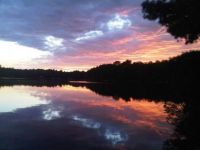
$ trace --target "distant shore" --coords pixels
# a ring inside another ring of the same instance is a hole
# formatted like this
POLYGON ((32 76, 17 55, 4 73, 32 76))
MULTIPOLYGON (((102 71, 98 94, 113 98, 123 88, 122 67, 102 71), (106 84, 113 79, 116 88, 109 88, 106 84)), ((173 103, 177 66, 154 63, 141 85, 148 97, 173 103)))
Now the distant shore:
POLYGON ((180 88, 186 88, 194 89, 195 85, 199 82, 200 70, 199 72, 200 60, 200 51, 190 51, 176 57, 172 58, 168 60, 158 61, 153 63, 151 62, 147 63, 137 62, 133 62, 133 63, 129 60, 122 62, 117 61, 112 64, 104 64, 93 68, 85 72, 83 71, 78 71, 68 72, 52 70, 32 69, 17 69, 0 67, 0 83, 7 81, 8 82, 17 82, 15 83, 25 82, 27 83, 32 81, 36 82, 52 84, 59 83, 59 84, 71 82, 79 82, 81 83, 86 82, 90 82, 97 83, 95 82, 106 83, 127 83, 135 85, 152 86, 158 86, 162 85, 164 86, 168 86, 175 89, 180 88))

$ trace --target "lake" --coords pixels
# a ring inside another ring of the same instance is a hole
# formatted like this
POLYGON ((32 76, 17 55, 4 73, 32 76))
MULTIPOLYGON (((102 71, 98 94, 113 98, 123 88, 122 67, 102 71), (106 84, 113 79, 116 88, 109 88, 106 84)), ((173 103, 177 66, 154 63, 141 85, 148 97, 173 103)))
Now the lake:
POLYGON ((181 122, 172 122, 179 117, 185 107, 185 103, 180 102, 176 103, 167 100, 157 99, 140 98, 128 97, 128 100, 114 94, 102 94, 87 87, 82 85, 66 85, 49 87, 47 86, 29 86, 18 85, 14 86, 4 86, 0 87, 0 150, 73 150, 155 150, 170 149, 169 145, 174 146, 173 143, 174 133, 176 128, 176 124, 181 122))

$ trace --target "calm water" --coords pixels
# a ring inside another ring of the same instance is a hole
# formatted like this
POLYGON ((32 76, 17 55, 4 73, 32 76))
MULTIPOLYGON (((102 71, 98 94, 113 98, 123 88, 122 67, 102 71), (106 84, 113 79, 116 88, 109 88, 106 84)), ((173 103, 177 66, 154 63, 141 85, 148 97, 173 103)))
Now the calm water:
MULTIPOLYGON (((143 99, 137 99, 131 98, 128 102, 121 98, 115 99, 110 96, 101 96, 84 87, 76 87, 68 85, 60 87, 42 87, 20 86, 8 86, 0 87, 0 150, 73 150, 105 150, 109 149, 126 150, 159 150, 163 149, 163 146, 173 133, 175 127, 169 121, 169 115, 166 102, 143 99)), ((179 108, 178 104, 168 103, 179 108)))

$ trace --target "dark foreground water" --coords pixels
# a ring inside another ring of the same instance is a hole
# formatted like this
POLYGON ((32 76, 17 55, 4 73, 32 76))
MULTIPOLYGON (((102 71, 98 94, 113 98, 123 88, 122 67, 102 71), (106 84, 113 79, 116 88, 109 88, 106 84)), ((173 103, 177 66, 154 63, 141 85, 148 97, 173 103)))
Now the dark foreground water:
POLYGON ((193 143, 184 145, 188 137, 176 130, 177 130, 177 124, 180 125, 182 121, 179 121, 185 107, 185 103, 177 103, 161 100, 144 99, 129 98, 129 101, 119 97, 117 98, 112 98, 115 96, 103 96, 95 93, 85 87, 78 87, 68 85, 60 87, 42 87, 20 86, 9 86, 0 87, 0 150, 153 150, 172 149, 181 146, 184 148, 189 145, 194 145, 196 149, 198 146, 193 143), (185 140, 182 144, 180 140, 185 140))

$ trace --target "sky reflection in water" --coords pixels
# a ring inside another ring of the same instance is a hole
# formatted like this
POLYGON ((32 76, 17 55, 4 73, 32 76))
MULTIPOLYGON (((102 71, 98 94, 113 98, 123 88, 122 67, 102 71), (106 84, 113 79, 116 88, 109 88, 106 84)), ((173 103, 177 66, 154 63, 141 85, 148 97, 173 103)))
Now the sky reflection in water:
POLYGON ((53 149, 72 148, 76 150, 83 149, 142 149, 157 150, 162 149, 163 142, 167 139, 172 132, 173 127, 167 123, 166 119, 167 115, 165 112, 163 103, 157 103, 146 100, 133 100, 129 102, 126 102, 122 99, 117 101, 110 97, 106 97, 98 95, 85 88, 68 86, 49 88, 51 87, 40 87, 18 86, 12 87, 1 87, 0 90, 0 144, 0 149, 10 150, 14 148, 23 149, 53 149))

